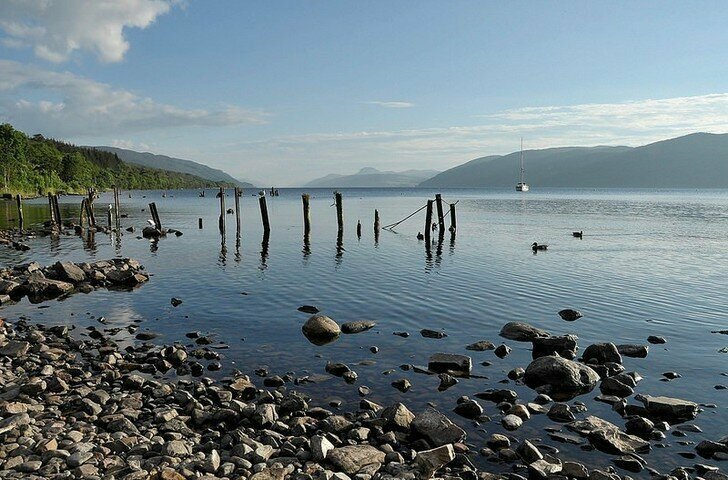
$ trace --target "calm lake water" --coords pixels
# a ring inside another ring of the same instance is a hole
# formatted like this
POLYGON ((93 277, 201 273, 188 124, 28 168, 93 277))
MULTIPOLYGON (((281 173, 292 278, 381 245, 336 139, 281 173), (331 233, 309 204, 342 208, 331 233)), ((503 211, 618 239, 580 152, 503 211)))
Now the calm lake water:
MULTIPOLYGON (((556 334, 577 333, 581 350, 595 342, 644 343, 649 335, 665 335, 668 344, 652 346, 647 359, 624 359, 627 370, 636 370, 645 378, 635 390, 643 394, 675 396, 717 406, 705 409, 694 422, 704 430, 681 439, 668 433, 666 448, 655 448, 646 458, 661 470, 697 462, 676 454, 695 450, 679 441, 716 440, 728 433, 728 391, 714 388, 728 382, 727 336, 710 332, 728 327, 728 190, 689 191, 536 189, 524 195, 508 190, 442 190, 446 202, 457 202, 458 232, 453 242, 448 235, 428 253, 416 234, 423 229, 424 211, 399 226, 395 232, 382 231, 376 243, 372 229, 374 210, 378 208, 384 225, 398 221, 434 198, 434 191, 411 189, 343 189, 345 225, 342 248, 337 248, 336 219, 331 189, 310 189, 312 217, 311 248, 304 248, 300 189, 281 189, 279 197, 267 198, 272 227, 268 249, 261 248, 262 232, 257 196, 242 197, 242 235, 236 247, 235 217, 227 214, 227 234, 223 243, 216 224, 220 206, 211 189, 203 199, 192 191, 175 191, 162 198, 160 192, 122 193, 122 226, 145 226, 148 201, 156 201, 164 225, 185 233, 152 243, 126 231, 120 239, 110 235, 45 237, 32 240, 29 253, 0 249, 0 263, 8 265, 35 260, 47 265, 58 260, 86 261, 121 256, 139 259, 153 275, 149 283, 132 292, 97 291, 73 296, 44 310, 25 302, 3 308, 1 314, 13 320, 24 314, 39 322, 102 326, 93 319, 104 315, 110 327, 123 327, 139 320, 141 329, 160 333, 159 342, 188 342, 184 333, 199 330, 225 342, 222 377, 236 368, 248 374, 263 366, 273 374, 321 375, 327 360, 348 363, 360 376, 355 386, 333 377, 302 389, 321 402, 342 399, 344 409, 358 405, 357 386, 366 385, 372 389, 371 400, 385 404, 400 400, 416 411, 430 401, 449 412, 459 397, 492 388, 513 388, 525 402, 536 394, 525 386, 499 383, 510 369, 529 364, 531 344, 505 341, 514 351, 502 361, 491 352, 465 352, 465 345, 484 338, 499 345, 498 331, 507 321, 525 321, 556 334), (308 316, 295 310, 303 304, 314 305, 338 322, 366 319, 377 321, 375 329, 361 334, 344 336, 331 345, 315 347, 301 335, 301 326, 308 316), (439 351, 472 355, 475 373, 490 378, 464 380, 446 392, 437 392, 438 378, 401 370, 399 364, 426 365, 429 354, 439 351), (556 315, 563 308, 578 308, 585 317, 571 324, 556 315), (442 329, 449 335, 440 341, 419 336, 420 328, 442 329), (408 393, 399 393, 389 382, 406 377, 414 385, 408 393), (534 254, 529 245, 534 241, 549 245, 548 251, 534 254), (662 372, 677 371, 683 378, 663 383, 662 372), (361 240, 355 235, 357 219, 364 225, 361 240), (171 296, 185 301, 177 308, 170 306, 171 296), (391 335, 395 331, 410 331, 409 339, 391 335), (583 239, 572 238, 571 231, 584 230, 583 239), (373 344, 381 349, 376 355, 368 350, 373 344), (205 228, 196 227, 200 216, 205 228)), ((480 448, 489 434, 502 431, 495 405, 482 401, 493 421, 478 426, 451 413, 451 418, 469 431, 468 442, 480 448)), ((562 451, 561 457, 578 459, 607 467, 610 457, 551 442, 562 451)), ((591 413, 623 426, 623 420, 607 406, 593 401, 598 391, 580 397, 591 413)), ((556 425, 544 416, 536 416, 514 435, 549 440, 542 427, 556 425)), ((25 203, 26 218, 38 222, 47 219, 47 203, 41 199, 25 203)), ((64 218, 78 218, 80 197, 63 197, 61 205, 64 218)), ((14 202, 0 202, 0 227, 16 216, 14 202)), ((105 223, 104 207, 112 198, 105 194, 97 203, 97 221, 105 223)))

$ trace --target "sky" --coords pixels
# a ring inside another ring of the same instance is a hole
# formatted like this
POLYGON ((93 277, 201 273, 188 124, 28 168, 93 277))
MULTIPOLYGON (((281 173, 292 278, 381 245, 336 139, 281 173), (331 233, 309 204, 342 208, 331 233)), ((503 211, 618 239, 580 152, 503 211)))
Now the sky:
POLYGON ((351 174, 366 166, 386 170, 427 169, 444 170, 480 156, 518 151, 521 136, 526 149, 566 146, 637 145, 699 131, 728 133, 728 1, 591 1, 269 0, 0 0, 0 122, 8 122, 30 135, 37 133, 82 145, 108 145, 190 159, 224 170, 234 176, 278 186, 296 186, 328 173, 351 174))

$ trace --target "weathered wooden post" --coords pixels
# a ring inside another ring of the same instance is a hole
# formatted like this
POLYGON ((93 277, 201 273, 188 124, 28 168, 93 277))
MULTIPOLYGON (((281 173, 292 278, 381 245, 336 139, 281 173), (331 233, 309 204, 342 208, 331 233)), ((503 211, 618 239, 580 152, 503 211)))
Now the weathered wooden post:
POLYGON ((443 208, 443 204, 441 194, 437 193, 436 196, 436 201, 438 220, 438 228, 442 231, 444 231, 445 227, 443 208))
POLYGON ((47 195, 50 214, 51 220, 51 227, 55 229, 56 227, 57 229, 57 222, 55 214, 55 209, 53 203, 53 195, 49 192, 47 195))
POLYGON ((378 235, 380 230, 380 222, 379 213, 377 209, 375 209, 374 216, 374 231, 375 235, 378 235))
POLYGON ((234 195, 236 220, 236 233, 239 238, 241 231, 241 223, 240 202, 240 198, 242 195, 242 191, 239 187, 235 187, 234 191, 234 195))
POLYGON ((86 203, 87 199, 83 198, 81 203, 81 207, 79 215, 79 225, 82 229, 83 228, 84 220, 84 216, 86 212, 86 203))
POLYGON ((451 224, 449 229, 451 233, 452 236, 455 236, 457 227, 456 221, 456 217, 455 204, 453 203, 454 204, 450 204, 450 222, 451 224))
POLYGON ((270 227, 266 199, 264 195, 259 196, 259 202, 262 222, 264 231, 264 238, 268 237, 270 232, 270 227))
POLYGON ((160 231, 162 230, 162 226, 160 218, 156 207, 156 204, 153 202, 149 204, 149 206, 150 212, 152 216, 152 220, 155 224, 154 228, 155 228, 160 231))
POLYGON ((110 205, 108 206, 107 215, 107 219, 108 227, 111 231, 112 227, 112 216, 113 218, 112 209, 112 205, 110 205))
POLYGON ((221 234, 225 234, 225 191, 224 187, 219 188, 220 205, 219 228, 221 234))
POLYGON ((117 227, 121 226, 120 225, 120 192, 117 186, 113 186, 114 196, 114 214, 116 221, 117 227))
POLYGON ((311 227, 310 206, 310 198, 309 194, 304 193, 302 196, 303 213, 304 225, 304 235, 306 236, 310 234, 311 227))
POLYGON ((18 214, 18 223, 21 234, 24 228, 24 218, 22 206, 22 196, 19 194, 16 195, 16 199, 18 214))
POLYGON ((96 228, 96 223, 93 206, 93 203, 95 199, 95 192, 92 188, 88 188, 88 199, 86 204, 87 214, 87 218, 89 222, 89 227, 96 228))
POLYGON ((53 198, 53 206, 58 227, 60 230, 62 227, 62 219, 59 205, 58 200, 58 195, 54 193, 53 198))
POLYGON ((203 228, 203 220, 202 218, 198 218, 198 228, 201 229, 203 228))
POLYGON ((357 236, 360 240, 362 233, 362 227, 361 222, 362 221, 358 220, 357 225, 357 236))
POLYGON ((339 231, 343 232, 343 215, 342 194, 339 192, 335 192, 335 198, 337 218, 338 230, 339 231))
POLYGON ((424 234, 425 238, 426 248, 430 248, 431 239, 432 222, 433 204, 433 200, 428 200, 427 203, 426 214, 425 229, 424 234))

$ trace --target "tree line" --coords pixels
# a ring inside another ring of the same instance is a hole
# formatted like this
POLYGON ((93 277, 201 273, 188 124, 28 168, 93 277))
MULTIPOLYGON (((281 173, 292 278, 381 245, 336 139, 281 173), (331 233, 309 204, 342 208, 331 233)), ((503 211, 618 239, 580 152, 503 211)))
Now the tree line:
POLYGON ((169 189, 229 186, 223 182, 218 182, 188 174, 151 168, 125 163, 116 154, 95 149, 77 146, 38 135, 30 137, 6 122, 0 126, 0 186, 4 193, 31 195, 44 195, 48 193, 83 193, 91 187, 101 190, 108 189, 115 185, 122 189, 169 189))

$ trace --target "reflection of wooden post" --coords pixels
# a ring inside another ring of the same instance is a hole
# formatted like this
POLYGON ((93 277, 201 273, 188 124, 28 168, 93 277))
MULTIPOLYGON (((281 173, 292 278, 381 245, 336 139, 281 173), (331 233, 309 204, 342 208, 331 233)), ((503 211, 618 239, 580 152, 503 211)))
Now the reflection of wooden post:
POLYGON ((234 199, 235 203, 236 225, 236 232, 239 237, 241 230, 241 223, 240 202, 240 198, 242 195, 242 191, 239 187, 235 187, 234 192, 235 197, 234 199))
POLYGON ((343 231, 343 215, 342 194, 339 192, 335 192, 335 198, 337 218, 338 231, 343 231))
POLYGON ((304 223, 304 235, 310 234, 311 227, 310 208, 310 198, 309 194, 302 194, 303 215, 304 223))
POLYGON ((444 231, 445 227, 443 208, 443 204, 441 194, 437 193, 436 196, 436 201, 438 220, 438 228, 442 231, 444 231))
POLYGON ((451 224, 450 227, 450 231, 453 237, 455 235, 457 227, 456 220, 455 204, 450 204, 450 220, 451 224))
POLYGON ((378 234, 380 230, 380 223, 379 214, 378 210, 375 209, 374 218, 374 230, 375 234, 378 234))
POLYGON ((426 246, 428 249, 430 245, 430 239, 431 235, 430 234, 432 227, 433 200, 428 200, 427 203, 426 214, 425 229, 424 233, 426 246))
POLYGON ((262 221, 264 230, 264 238, 269 236, 270 228, 266 199, 263 194, 259 199, 260 208, 261 216, 262 221))
POLYGON ((220 205, 219 228, 221 234, 225 234, 225 191, 224 187, 219 188, 220 205))
POLYGON ((21 234, 24 228, 24 218, 22 206, 22 196, 19 194, 16 195, 16 199, 18 214, 18 223, 21 234))

